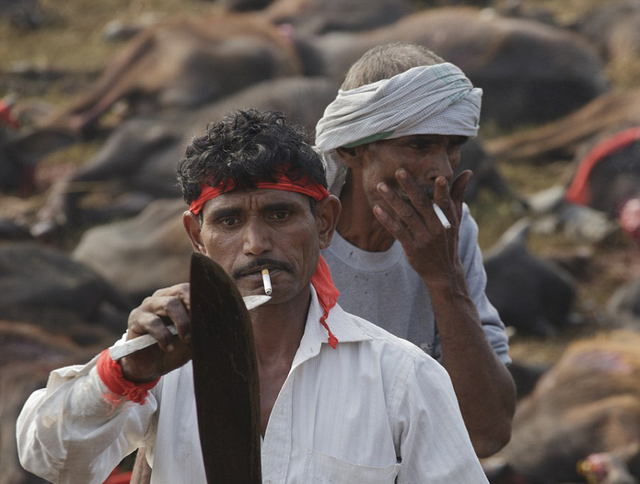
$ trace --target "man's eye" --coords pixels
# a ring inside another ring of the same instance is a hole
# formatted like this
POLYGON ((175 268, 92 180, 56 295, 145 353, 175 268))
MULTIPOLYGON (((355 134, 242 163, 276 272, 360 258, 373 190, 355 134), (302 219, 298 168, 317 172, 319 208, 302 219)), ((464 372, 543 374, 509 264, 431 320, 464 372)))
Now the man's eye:
POLYGON ((292 213, 284 211, 282 212, 274 212, 271 216, 272 219, 277 220, 284 220, 288 218, 291 214, 292 213))
POLYGON ((237 224, 238 223, 238 219, 236 218, 225 218, 220 220, 220 223, 225 226, 230 227, 237 224))

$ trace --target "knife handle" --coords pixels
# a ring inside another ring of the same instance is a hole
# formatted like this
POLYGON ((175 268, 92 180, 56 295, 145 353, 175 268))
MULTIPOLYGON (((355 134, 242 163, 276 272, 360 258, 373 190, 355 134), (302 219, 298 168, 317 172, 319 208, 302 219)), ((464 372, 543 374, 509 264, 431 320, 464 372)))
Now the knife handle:
MULTIPOLYGON (((158 341, 149 334, 146 334, 125 342, 124 344, 117 344, 109 348, 110 357, 115 361, 154 344, 158 341)), ((260 295, 244 296, 243 300, 248 310, 251 310, 263 304, 271 299, 271 296, 260 295)), ((177 335, 177 328, 173 325, 166 325, 172 335, 177 335)))
MULTIPOLYGON (((109 348, 109 353, 112 360, 117 360, 125 356, 126 356, 157 343, 157 340, 149 334, 145 334, 136 338, 129 340, 122 344, 117 344, 109 348)), ((166 327, 171 333, 173 335, 177 335, 178 333, 174 324, 166 327)))

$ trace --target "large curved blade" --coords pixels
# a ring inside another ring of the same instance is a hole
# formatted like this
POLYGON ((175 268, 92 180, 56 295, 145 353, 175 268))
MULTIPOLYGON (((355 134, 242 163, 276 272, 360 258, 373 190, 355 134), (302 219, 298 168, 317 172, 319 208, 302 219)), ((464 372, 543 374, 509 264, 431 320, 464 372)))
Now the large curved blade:
POLYGON ((208 483, 232 483, 261 484, 259 382, 251 322, 243 300, 235 284, 222 268, 208 257, 194 253, 191 260, 191 319, 193 350, 193 370, 199 433, 208 483))

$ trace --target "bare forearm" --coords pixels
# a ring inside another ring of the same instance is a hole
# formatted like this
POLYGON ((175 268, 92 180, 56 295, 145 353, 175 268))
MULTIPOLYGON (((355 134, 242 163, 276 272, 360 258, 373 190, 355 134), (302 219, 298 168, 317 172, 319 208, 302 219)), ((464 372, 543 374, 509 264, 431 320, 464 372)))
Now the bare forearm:
POLYGON ((498 359, 486 338, 475 305, 470 297, 463 276, 452 277, 450 284, 429 287, 433 307, 442 347, 443 363, 451 378, 466 426, 477 454, 481 457, 486 457, 495 453, 508 442, 511 430, 511 422, 515 408, 515 388, 512 378, 503 363, 498 359))

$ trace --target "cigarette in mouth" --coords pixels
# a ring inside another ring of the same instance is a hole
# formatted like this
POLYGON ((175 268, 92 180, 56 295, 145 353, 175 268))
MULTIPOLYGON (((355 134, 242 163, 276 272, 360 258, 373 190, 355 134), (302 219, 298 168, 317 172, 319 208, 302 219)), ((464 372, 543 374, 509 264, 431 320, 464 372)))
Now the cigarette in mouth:
POLYGON ((264 288, 266 295, 271 295, 272 293, 272 287, 268 269, 263 269, 261 273, 262 273, 262 276, 264 288))
POLYGON ((451 226, 450 222, 448 220, 440 207, 434 203, 433 206, 435 212, 444 228, 448 230, 451 226))

